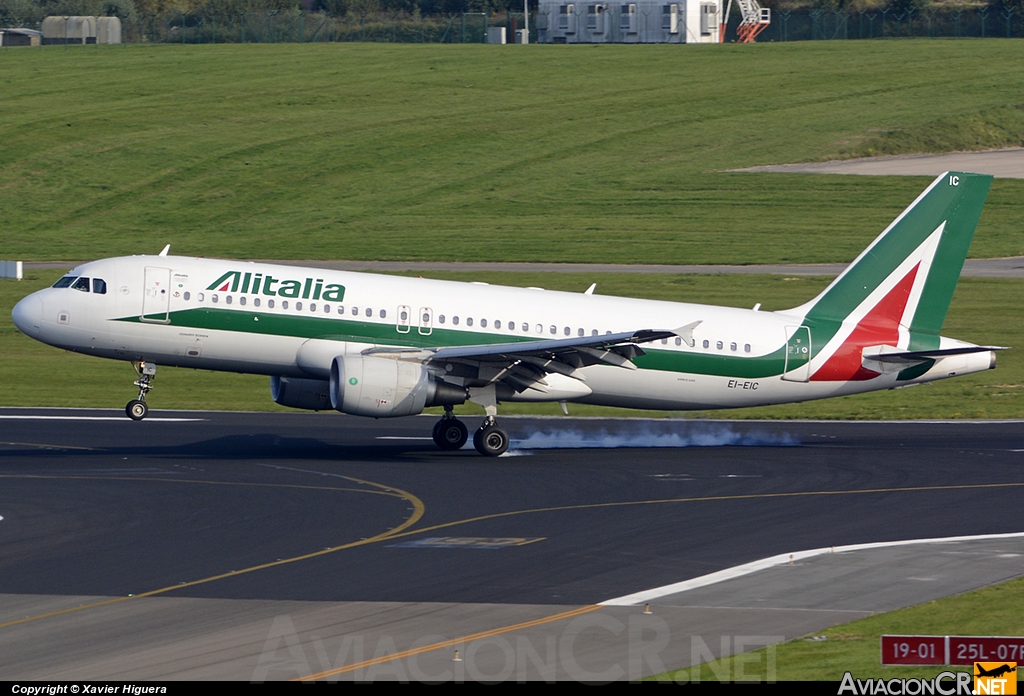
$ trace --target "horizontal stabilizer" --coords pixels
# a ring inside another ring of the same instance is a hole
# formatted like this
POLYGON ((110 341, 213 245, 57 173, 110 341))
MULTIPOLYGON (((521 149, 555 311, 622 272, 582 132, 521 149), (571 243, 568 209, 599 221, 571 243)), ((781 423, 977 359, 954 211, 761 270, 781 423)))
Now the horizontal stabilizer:
POLYGON ((1008 347, 994 346, 967 346, 954 348, 912 351, 905 351, 889 346, 874 346, 863 349, 863 360, 871 360, 884 363, 919 363, 931 359, 937 359, 945 357, 970 354, 1000 350, 1008 350, 1008 347))

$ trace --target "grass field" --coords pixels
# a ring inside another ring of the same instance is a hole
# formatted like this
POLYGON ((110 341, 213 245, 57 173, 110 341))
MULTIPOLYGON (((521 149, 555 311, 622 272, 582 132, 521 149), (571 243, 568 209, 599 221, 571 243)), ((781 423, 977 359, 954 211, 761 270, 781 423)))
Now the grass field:
MULTIPOLYGON (((687 412, 685 417, 872 419, 959 418, 1024 418, 1024 356, 1019 349, 1000 353, 998 369, 923 386, 799 404, 710 412, 687 412)), ((134 373, 128 364, 79 355, 44 346, 20 333, 12 324, 8 308, 0 316, 0 405, 102 407, 122 407, 133 395, 134 373), (56 383, 60 388, 42 387, 56 383)), ((573 274, 465 273, 429 273, 434 277, 540 287, 556 290, 581 291, 597 279, 597 293, 747 307, 762 301, 764 310, 781 309, 797 305, 813 296, 830 281, 826 278, 767 276, 682 276, 603 274, 599 277, 573 274)), ((943 331, 948 335, 985 345, 1024 346, 1024 325, 1017 319, 1024 302, 1024 280, 966 278, 960 281, 943 331)), ((161 367, 149 402, 154 408, 280 410, 270 399, 267 377, 221 373, 161 367)), ((35 272, 24 281, 0 280, 0 307, 9 308, 23 295, 54 282, 62 271, 35 272)), ((664 416, 673 414, 569 405, 571 415, 664 416)), ((500 413, 561 414, 557 404, 503 404, 500 413)), ((456 409, 459 414, 483 412, 469 403, 456 409)))
MULTIPOLYGON (((921 41, 812 42, 748 46, 482 46, 347 44, 100 46, 0 51, 0 215, 0 258, 81 260, 119 254, 154 253, 169 241, 175 253, 250 258, 308 258, 724 263, 849 261, 923 188, 928 179, 729 173, 725 169, 859 154, 1020 144, 1024 134, 1020 41, 921 41)), ((20 284, 0 280, 0 404, 120 406, 131 394, 129 367, 43 348, 13 330, 8 312, 18 298, 52 281, 57 273, 42 273, 20 284)), ((1018 392, 1024 367, 1010 351, 995 371, 925 387, 816 403, 718 413, 737 417, 820 418, 1010 417, 1024 415, 1018 392)), ((600 276, 599 293, 771 308, 796 304, 812 296, 826 279, 600 276)), ((1018 315, 1024 284, 1015 281, 963 280, 944 333, 979 343, 1021 346, 1018 315)), ((161 369, 152 403, 157 407, 271 409, 265 378, 161 369)), ((1024 181, 996 180, 970 253, 976 257, 1024 254, 1024 181)), ((445 276, 578 290, 595 280, 587 276, 445 276)), ((508 406, 503 412, 556 412, 558 406, 508 406)), ((574 416, 611 412, 576 406, 574 416)))
MULTIPOLYGON (((82 260, 118 254, 153 253, 170 241, 178 254, 255 258, 309 258, 720 263, 848 261, 924 188, 928 179, 726 173, 729 168, 857 155, 875 151, 974 149, 1024 142, 1022 41, 865 41, 703 46, 529 46, 330 44, 95 46, 0 51, 0 208, 3 224, 0 258, 82 260)), ((970 254, 977 257, 1023 254, 1024 181, 996 181, 970 254)))
MULTIPOLYGON (((817 680, 840 681, 847 670, 857 679, 932 678, 948 668, 932 667, 881 666, 880 661, 880 637, 885 634, 898 635, 981 635, 1024 636, 1024 578, 998 585, 837 626, 822 632, 817 641, 799 640, 775 646, 776 681, 817 680)), ((739 659, 728 658, 685 670, 672 671, 658 676, 654 680, 687 682, 735 679, 738 667, 751 681, 763 681, 766 677, 767 660, 763 651, 758 655, 746 655, 739 659)), ((972 666, 956 666, 955 671, 971 671, 972 666)))

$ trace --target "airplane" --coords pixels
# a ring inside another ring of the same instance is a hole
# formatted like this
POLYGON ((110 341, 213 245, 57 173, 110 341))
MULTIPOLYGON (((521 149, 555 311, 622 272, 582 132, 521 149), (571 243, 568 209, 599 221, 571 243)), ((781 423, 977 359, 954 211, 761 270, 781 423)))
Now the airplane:
POLYGON ((987 670, 979 665, 981 663, 975 663, 976 677, 990 677, 997 678, 1016 671, 1016 667, 1012 667, 1008 664, 1003 664, 990 670, 987 670))
POLYGON ((509 436, 496 422, 498 404, 510 402, 571 402, 644 409, 680 410, 732 408, 797 402, 918 384, 995 368, 997 347, 975 345, 939 335, 993 177, 949 171, 939 176, 818 296, 792 310, 768 311, 594 295, 594 287, 575 293, 168 255, 169 245, 159 254, 97 260, 76 267, 50 287, 23 298, 12 310, 14 324, 29 337, 66 350, 133 363, 139 395, 125 406, 128 418, 145 419, 157 365, 270 375, 271 398, 283 406, 379 418, 409 416, 440 405, 445 413, 433 428, 433 440, 443 450, 458 450, 468 442, 468 430, 452 409, 468 401, 482 406, 486 414, 472 441, 482 455, 497 456, 508 450, 509 436))

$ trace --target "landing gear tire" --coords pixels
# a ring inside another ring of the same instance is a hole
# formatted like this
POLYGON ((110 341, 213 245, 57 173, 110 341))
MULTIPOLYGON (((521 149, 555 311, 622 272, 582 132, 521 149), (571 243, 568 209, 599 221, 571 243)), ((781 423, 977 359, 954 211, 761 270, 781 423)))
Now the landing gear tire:
POLYGON ((127 405, 125 411, 129 418, 136 421, 142 421, 147 415, 149 410, 147 405, 144 401, 138 400, 132 400, 127 405))
POLYGON ((444 418, 435 424, 433 431, 433 439, 439 448, 446 451, 453 451, 462 448, 468 440, 468 429, 462 422, 455 418, 444 418))
POLYGON ((508 435, 505 431, 493 424, 486 424, 474 433, 474 445, 478 452, 485 456, 497 457, 506 452, 509 446, 509 439, 508 435))

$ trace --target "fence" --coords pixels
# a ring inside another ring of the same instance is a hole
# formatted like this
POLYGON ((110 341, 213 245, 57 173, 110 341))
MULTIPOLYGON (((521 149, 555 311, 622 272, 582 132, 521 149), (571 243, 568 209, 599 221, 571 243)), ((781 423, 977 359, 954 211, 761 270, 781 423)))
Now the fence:
MULTIPOLYGON (((523 13, 495 16, 472 13, 420 17, 404 14, 348 15, 341 17, 298 11, 285 11, 195 14, 169 11, 124 23, 124 41, 136 43, 255 43, 304 42, 473 43, 485 42, 487 26, 506 26, 508 37, 514 37, 516 28, 522 25, 523 13)), ((943 5, 928 10, 898 12, 890 9, 854 12, 822 10, 772 11, 772 23, 758 38, 758 42, 922 37, 979 38, 1024 38, 1024 10, 1000 7, 967 8, 943 5)), ((38 28, 40 24, 0 15, 0 26, 38 28)), ((735 41, 738 18, 734 12, 725 35, 726 42, 735 41)), ((531 41, 537 41, 536 16, 531 13, 531 41)), ((660 39, 647 37, 644 42, 660 39)))
MULTIPOLYGON (((854 12, 821 10, 789 11, 773 11, 771 25, 758 37, 757 41, 784 41, 928 37, 967 38, 1024 38, 1024 12, 1012 8, 998 7, 968 8, 944 5, 921 11, 910 10, 899 12, 890 9, 854 12)), ((727 35, 727 40, 735 39, 735 28, 730 21, 730 31, 727 35)))

